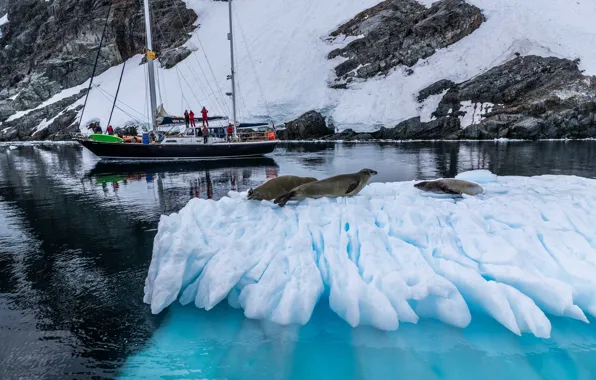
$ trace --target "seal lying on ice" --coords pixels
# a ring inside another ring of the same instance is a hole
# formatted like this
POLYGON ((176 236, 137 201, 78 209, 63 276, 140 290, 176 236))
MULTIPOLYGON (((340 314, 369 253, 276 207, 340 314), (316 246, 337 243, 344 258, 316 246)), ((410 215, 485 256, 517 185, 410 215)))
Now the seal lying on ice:
POLYGON ((293 189, 287 193, 275 199, 274 202, 282 208, 289 200, 302 200, 308 198, 335 197, 352 196, 358 194, 368 183, 372 175, 376 175, 378 173, 371 169, 363 169, 356 173, 344 174, 327 178, 322 180, 301 185, 293 189))
POLYGON ((311 182, 317 181, 317 179, 313 177, 303 177, 288 175, 280 176, 267 181, 254 189, 249 189, 247 199, 250 200, 273 200, 278 197, 285 194, 296 187, 311 182))
POLYGON ((462 194, 473 195, 477 195, 483 193, 483 188, 479 185, 475 183, 463 180, 448 178, 450 179, 442 179, 430 181, 424 181, 414 184, 417 189, 428 192, 443 194, 462 195, 462 194))

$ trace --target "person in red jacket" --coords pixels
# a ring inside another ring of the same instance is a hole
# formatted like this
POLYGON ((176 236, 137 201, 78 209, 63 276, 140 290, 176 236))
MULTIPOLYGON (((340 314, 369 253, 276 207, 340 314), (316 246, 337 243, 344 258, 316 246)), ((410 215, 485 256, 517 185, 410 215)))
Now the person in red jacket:
POLYGON ((203 126, 209 126, 208 121, 208 112, 206 108, 204 106, 201 111, 202 116, 203 126))
POLYGON ((194 128, 196 127, 194 117, 194 113, 191 109, 189 113, 190 125, 194 128))
POLYGON ((114 135, 114 130, 112 126, 110 124, 107 129, 107 134, 110 135, 114 135))

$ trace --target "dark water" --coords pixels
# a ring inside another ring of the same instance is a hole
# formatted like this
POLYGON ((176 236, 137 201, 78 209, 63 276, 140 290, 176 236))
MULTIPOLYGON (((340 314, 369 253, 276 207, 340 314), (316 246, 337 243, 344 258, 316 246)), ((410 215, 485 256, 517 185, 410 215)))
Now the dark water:
MULTIPOLYGON (((118 376, 127 358, 142 351, 168 316, 168 311, 154 317, 142 300, 145 275, 151 258, 152 242, 160 215, 178 211, 192 197, 219 199, 231 190, 243 191, 277 175, 287 174, 325 176, 354 171, 367 167, 379 171, 374 181, 396 181, 454 176, 459 172, 472 169, 488 169, 500 175, 568 174, 596 178, 596 142, 581 142, 437 143, 380 144, 313 144, 280 146, 271 157, 240 162, 159 164, 102 164, 89 152, 73 145, 0 146, 0 379, 39 378, 56 379, 113 378, 118 376)), ((217 314, 202 313, 201 319, 217 314)))

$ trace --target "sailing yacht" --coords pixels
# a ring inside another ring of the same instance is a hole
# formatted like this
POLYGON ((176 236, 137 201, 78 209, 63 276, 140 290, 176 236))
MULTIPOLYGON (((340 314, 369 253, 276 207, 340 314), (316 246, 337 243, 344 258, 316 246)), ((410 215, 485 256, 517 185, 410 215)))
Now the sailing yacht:
MULTIPOLYGON (((253 157, 258 157, 273 152, 278 142, 275 136, 274 129, 268 127, 262 128, 266 123, 247 124, 243 125, 237 122, 236 88, 234 64, 234 48, 232 14, 232 0, 228 0, 229 10, 229 32, 231 68, 230 77, 232 84, 233 135, 228 137, 221 126, 221 131, 211 128, 210 135, 210 143, 204 144, 203 139, 198 137, 194 131, 190 136, 182 134, 164 136, 163 127, 172 124, 182 124, 185 119, 169 116, 163 111, 163 106, 157 107, 154 62, 156 56, 152 46, 151 23, 149 0, 144 0, 144 9, 147 43, 146 55, 148 68, 151 114, 151 122, 154 136, 160 136, 154 141, 149 141, 148 134, 144 134, 142 143, 136 142, 126 142, 117 136, 97 135, 75 139, 83 146, 102 159, 111 160, 208 160, 253 157)), ((224 117, 215 117, 220 119, 224 117)))

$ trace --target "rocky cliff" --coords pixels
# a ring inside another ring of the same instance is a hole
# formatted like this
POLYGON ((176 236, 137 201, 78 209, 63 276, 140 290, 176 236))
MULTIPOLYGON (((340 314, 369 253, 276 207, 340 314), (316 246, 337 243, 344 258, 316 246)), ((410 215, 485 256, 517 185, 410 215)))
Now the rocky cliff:
MULTIPOLYGON (((596 137, 596 77, 584 76, 578 66, 579 61, 551 57, 523 56, 518 53, 516 58, 492 68, 465 82, 456 83, 447 78, 437 81, 413 95, 421 105, 419 109, 432 111, 405 120, 394 127, 384 127, 377 131, 365 133, 357 133, 350 129, 323 137, 330 140, 371 140, 378 139, 401 140, 424 139, 484 139, 503 138, 526 139, 575 138, 596 137)), ((414 0, 387 0, 360 13, 331 33, 331 37, 352 36, 353 40, 344 47, 332 51, 328 58, 344 57, 343 61, 335 68, 336 80, 330 86, 341 91, 350 90, 353 83, 367 81, 374 77, 392 72, 397 67, 405 67, 406 75, 411 74, 411 68, 419 61, 431 56, 439 49, 453 44, 476 31, 485 20, 480 10, 462 0, 441 0, 427 8, 414 0)), ((300 139, 321 137, 301 134, 300 139)), ((289 134, 279 134, 280 138, 291 138, 289 134)), ((303 132, 311 129, 306 125, 302 125, 303 132)))
POLYGON ((589 138, 596 137, 596 77, 583 75, 578 67, 578 62, 550 57, 520 56, 465 82, 456 84, 448 80, 442 80, 422 90, 418 96, 420 102, 428 101, 433 97, 438 97, 438 104, 428 121, 422 121, 420 116, 406 120, 392 128, 384 128, 372 133, 358 133, 348 130, 324 138, 332 140, 363 140, 384 139, 399 140, 422 139, 492 139, 497 138, 530 139, 589 138))
MULTIPOLYGON (((108 17, 108 24, 96 71, 96 75, 144 50, 145 39, 142 0, 114 0, 108 16, 109 0, 9 0, 5 3, 10 23, 3 26, 3 32, 0 41, 0 123, 4 121, 17 112, 34 108, 64 89, 80 85, 90 78, 106 18, 108 17)), ((197 17, 181 0, 151 2, 155 23, 156 45, 154 49, 166 56, 173 55, 169 51, 175 49, 186 41, 197 17)), ((31 137, 32 130, 21 127, 17 134, 11 133, 11 139, 31 137)), ((10 134, 0 132, 0 139, 7 139, 10 134)), ((9 128, 4 123, 0 129, 9 128)))
POLYGON ((437 1, 428 9, 415 0, 386 0, 373 7, 362 12, 332 33, 330 37, 345 36, 357 37, 344 48, 333 50, 329 55, 330 59, 340 56, 346 59, 335 68, 338 82, 370 78, 379 74, 385 74, 398 65, 412 67, 420 60, 433 55, 437 49, 446 47, 460 40, 475 31, 485 21, 480 9, 461 0, 447 0, 437 1))

